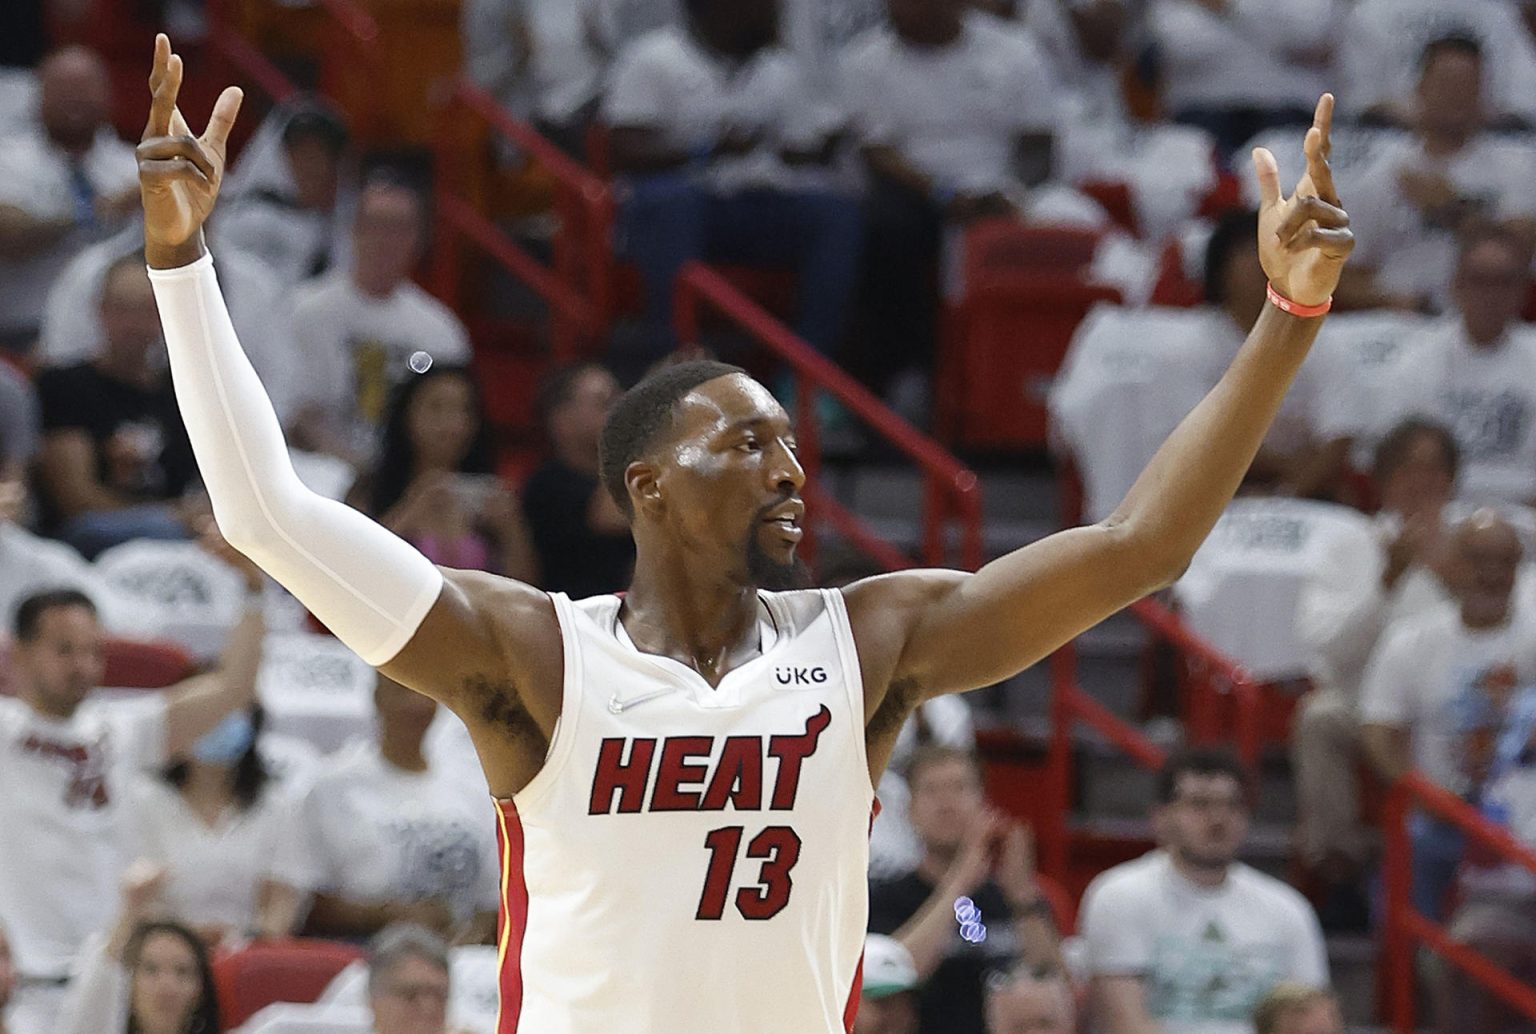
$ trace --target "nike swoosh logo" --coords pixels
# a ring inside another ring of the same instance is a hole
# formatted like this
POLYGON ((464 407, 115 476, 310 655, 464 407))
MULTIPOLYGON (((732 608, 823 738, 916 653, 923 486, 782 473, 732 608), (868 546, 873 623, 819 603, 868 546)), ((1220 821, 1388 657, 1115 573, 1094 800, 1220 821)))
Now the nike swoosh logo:
POLYGON ((670 687, 627 699, 621 699, 617 693, 613 695, 608 704, 608 710, 614 714, 620 714, 636 706, 661 697, 669 695, 678 691, 670 687))

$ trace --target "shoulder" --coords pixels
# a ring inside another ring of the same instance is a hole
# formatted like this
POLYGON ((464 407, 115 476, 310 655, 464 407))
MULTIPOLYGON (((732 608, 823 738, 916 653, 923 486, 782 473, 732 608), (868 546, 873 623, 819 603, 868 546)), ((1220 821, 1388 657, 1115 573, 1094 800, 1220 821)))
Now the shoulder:
POLYGON ((694 51, 681 28, 669 26, 643 34, 621 49, 616 59, 615 69, 632 74, 639 72, 661 75, 668 75, 677 69, 681 63, 689 62, 694 51))
POLYGON ((1241 863, 1235 863, 1231 876, 1240 895, 1239 900, 1245 911, 1251 908, 1262 908, 1276 919, 1310 926, 1313 913, 1312 906, 1300 891, 1280 879, 1241 863))
POLYGON ((890 650, 899 652, 915 623, 924 611, 971 577, 969 572, 931 568, 895 572, 862 579, 840 590, 845 603, 851 627, 863 658, 890 650))
POLYGON ((1083 910, 1097 912, 1110 909, 1121 915, 1127 907, 1137 905, 1150 899, 1155 886, 1164 878, 1167 866, 1165 856, 1158 850, 1141 857, 1110 868, 1095 878, 1086 889, 1083 899, 1083 910))
POLYGON ((464 336, 464 326, 456 314, 447 306, 413 282, 407 282, 401 289, 400 299, 424 320, 435 324, 438 330, 456 336, 464 336))

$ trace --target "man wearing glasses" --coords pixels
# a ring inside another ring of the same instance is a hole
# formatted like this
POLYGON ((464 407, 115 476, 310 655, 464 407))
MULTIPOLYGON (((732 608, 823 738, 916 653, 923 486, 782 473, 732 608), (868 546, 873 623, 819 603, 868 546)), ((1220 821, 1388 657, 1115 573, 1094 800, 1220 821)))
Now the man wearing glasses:
POLYGON ((1250 825, 1250 791, 1246 770, 1227 752, 1195 748, 1174 754, 1159 773, 1151 826, 1159 847, 1143 857, 1104 872, 1088 887, 1080 919, 1091 979, 1091 1005, 1099 1027, 1121 1034, 1253 1034, 1252 1012, 1266 993, 1284 980, 1321 988, 1329 982, 1323 935, 1311 906, 1292 887, 1235 860, 1250 825))

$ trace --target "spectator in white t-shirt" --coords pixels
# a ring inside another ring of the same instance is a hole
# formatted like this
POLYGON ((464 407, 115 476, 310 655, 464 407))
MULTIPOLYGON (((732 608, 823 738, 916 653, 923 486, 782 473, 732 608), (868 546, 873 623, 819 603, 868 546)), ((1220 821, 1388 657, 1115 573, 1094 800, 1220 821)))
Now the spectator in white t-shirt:
POLYGON ((299 343, 302 374, 295 385, 296 413, 291 439, 298 446, 340 457, 365 470, 377 447, 392 389, 413 375, 413 366, 439 362, 466 366, 472 356, 467 331, 452 312, 409 279, 421 257, 427 234, 425 202, 416 190, 399 182, 379 177, 367 184, 359 196, 353 234, 353 261, 350 269, 339 269, 299 288, 294 303, 294 328, 299 343))
POLYGON ((836 126, 809 118, 800 68, 778 41, 779 0, 686 0, 684 23, 642 36, 618 54, 602 110, 610 129, 613 170, 624 177, 628 192, 622 215, 625 250, 640 268, 645 286, 650 350, 668 352, 675 344, 672 307, 676 273, 690 260, 793 266, 798 274, 794 330, 815 348, 830 353, 838 347, 859 257, 861 216, 857 202, 827 187, 811 170, 831 160, 836 126))
POLYGON ((1485 66, 1481 47, 1475 40, 1453 35, 1427 44, 1421 61, 1412 134, 1378 145, 1375 157, 1353 177, 1351 219, 1361 245, 1352 257, 1350 280, 1342 287, 1362 303, 1442 310, 1448 306, 1459 231, 1479 220, 1516 221, 1529 236, 1536 223, 1536 149, 1525 142, 1495 136, 1485 131, 1485 66))
POLYGON ((297 798, 294 788, 275 781, 262 759, 258 740, 264 716, 259 706, 232 712, 161 773, 143 775, 134 783, 131 801, 133 855, 165 870, 159 897, 169 913, 195 929, 211 947, 250 936, 283 938, 295 930, 301 905, 297 876, 281 871, 281 863, 294 857, 286 842, 296 834, 297 798))
MULTIPOLYGON (((1411 768, 1457 795, 1476 790, 1469 758, 1461 749, 1465 718, 1502 704, 1516 687, 1536 680, 1536 617, 1513 592, 1522 555, 1521 540, 1507 521, 1493 511, 1479 511, 1457 526, 1452 542, 1454 600, 1388 628, 1364 675, 1360 708, 1367 754, 1383 777, 1393 781, 1411 768)), ((1413 849, 1412 903, 1420 913, 1437 920, 1445 918, 1446 897, 1462 855, 1461 831, 1419 812, 1410 818, 1413 849)))
POLYGON ((882 390, 897 376, 930 368, 937 338, 939 263, 946 227, 960 227, 986 217, 1020 217, 1035 200, 1025 188, 1043 186, 1050 177, 1052 136, 1057 118, 1057 92, 1041 50, 1023 34, 999 31, 991 17, 971 10, 965 0, 887 0, 889 22, 852 44, 843 58, 842 98, 868 170, 866 253, 861 304, 868 325, 863 334, 877 354, 857 357, 861 375, 882 390))
POLYGON ((1296 635, 1310 652, 1309 674, 1315 689, 1300 702, 1292 744, 1304 863, 1331 885, 1347 886, 1360 876, 1373 850, 1369 835, 1359 827, 1359 696, 1362 676, 1383 629, 1446 604, 1453 572, 1448 551, 1447 506, 1452 501, 1461 454, 1453 437, 1442 425, 1415 418, 1400 423, 1378 443, 1373 479, 1380 503, 1368 549, 1357 541, 1342 542, 1311 569, 1296 605, 1296 635))
POLYGON ((460 942, 482 941, 494 930, 498 900, 498 862, 490 804, 481 787, 465 786, 447 771, 431 768, 423 752, 423 740, 438 710, 434 702, 379 675, 375 694, 378 740, 358 743, 327 760, 301 806, 298 868, 305 888, 315 894, 306 929, 313 935, 364 938, 397 921, 418 922, 460 942))
POLYGON ((242 151, 222 190, 227 204, 210 227, 214 252, 230 247, 266 262, 287 288, 348 263, 351 255, 347 233, 355 200, 348 131, 338 112, 315 97, 300 97, 275 108, 242 151))
POLYGON ((66 47, 47 58, 39 69, 40 92, 36 125, 5 139, 0 147, 0 349, 29 350, 36 336, 48 287, 68 259, 92 240, 119 227, 137 206, 137 164, 132 147, 116 137, 110 126, 112 99, 108 69, 97 55, 81 47, 66 47))
POLYGON ((1446 425, 1456 438, 1462 458, 1460 497, 1476 503, 1505 502, 1529 504, 1536 500, 1536 328, 1519 320, 1528 286, 1529 248, 1524 238, 1506 227, 1472 227, 1463 239, 1453 288, 1457 312, 1427 329, 1406 362, 1396 364, 1380 387, 1394 419, 1415 414, 1446 425))
POLYGON ((1266 0, 1151 0, 1146 27, 1155 50, 1164 104, 1175 120, 1199 126, 1210 132, 1224 156, 1267 127, 1309 124, 1317 96, 1330 87, 1334 42, 1345 6, 1338 0, 1288 0, 1282 4, 1266 0))
POLYGON ((32 596, 17 609, 14 648, 19 697, 0 699, 0 787, 0 904, 23 983, 11 1016, 12 1034, 50 1034, 65 982, 85 937, 107 925, 115 912, 119 877, 128 861, 127 796, 135 775, 185 751, 232 710, 248 706, 253 698, 263 635, 261 609, 253 604, 230 636, 217 670, 156 694, 121 703, 96 703, 87 699, 103 678, 103 633, 90 599, 74 590, 61 590, 32 596))
POLYGON ((1235 860, 1248 830, 1251 805, 1248 775, 1236 758, 1220 750, 1191 748, 1170 757, 1159 772, 1153 822, 1159 848, 1140 859, 1114 867, 1095 879, 1084 896, 1079 925, 1086 948, 1094 1022, 1105 1031, 1162 1031, 1181 1034, 1253 1034, 1251 1017, 1262 996, 1286 979, 1324 987, 1329 980, 1324 942, 1312 907, 1294 888, 1235 860))
POLYGON ((1358 883, 1373 853, 1372 836, 1361 825, 1358 765, 1362 755, 1359 709, 1362 679, 1369 659, 1383 631, 1448 603, 1452 571, 1445 512, 1455 490, 1459 453, 1454 439, 1443 426, 1412 418, 1392 430, 1377 447, 1374 479, 1381 505, 1375 521, 1375 550, 1361 550, 1356 542, 1320 560, 1308 576, 1297 603, 1297 636, 1313 653, 1309 671, 1315 688, 1300 704, 1291 742, 1297 789, 1301 859, 1325 884, 1322 912, 1325 926, 1363 926, 1365 909, 1358 883))
POLYGON ((1477 40, 1487 58, 1489 115, 1497 121, 1536 124, 1536 46, 1521 8, 1532 9, 1524 0, 1357 0, 1344 23, 1339 48, 1339 111, 1346 116, 1402 125, 1411 125, 1417 64, 1427 43, 1455 34, 1477 40))

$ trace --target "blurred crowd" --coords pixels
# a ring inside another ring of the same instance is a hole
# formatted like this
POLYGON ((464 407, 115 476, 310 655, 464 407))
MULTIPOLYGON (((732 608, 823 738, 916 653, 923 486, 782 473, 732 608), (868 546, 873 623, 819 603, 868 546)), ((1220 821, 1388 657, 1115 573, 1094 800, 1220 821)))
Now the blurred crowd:
MULTIPOLYGON (((642 284, 634 356, 548 369, 534 399, 538 452, 509 464, 467 321, 414 282, 433 232, 429 176, 360 147, 341 110, 317 93, 273 105, 234 159, 209 236, 234 324, 275 404, 305 482, 377 519, 442 565, 495 572, 578 597, 623 588, 634 556, 625 518, 597 483, 599 429, 624 380, 677 349, 672 309, 676 272, 691 259, 794 270, 793 329, 926 427, 948 306, 964 293, 964 241, 980 226, 1076 227, 1095 242, 1083 276, 1120 294, 1082 320, 1049 393, 1051 454, 1081 485, 1083 520, 1107 518, 1162 439, 1217 380, 1264 304, 1249 151, 1266 145, 1293 181, 1318 94, 1337 93, 1332 166, 1359 244, 1324 330, 1238 500, 1172 593, 1185 621, 1248 671, 1298 697, 1288 743, 1300 820, 1294 846, 1307 895, 1238 860, 1260 795, 1249 771, 1220 750, 1176 750, 1156 780, 1151 853, 1100 874, 1080 900, 1036 870, 1031 831, 987 800, 970 704, 935 699, 909 723, 880 787, 859 1034, 1339 1033, 1323 933, 1381 928, 1379 785, 1415 770, 1526 844, 1536 839, 1536 441, 1536 2, 1488 0, 461 0, 463 73, 615 186, 617 250, 642 284)), ((0 13, 0 794, 0 1033, 221 1031, 211 960, 301 934, 350 947, 319 1001, 242 1016, 250 1032, 493 1030, 498 854, 483 780, 458 720, 368 669, 218 538, 175 402, 143 255, 133 146, 112 128, 122 101, 108 60, 71 40, 92 0, 7 0, 0 13)), ((1411 815, 1413 907, 1529 982, 1536 981, 1536 879, 1429 814, 1411 815)), ((1531 1030, 1455 966, 1422 965, 1421 987, 1444 1031, 1531 1030)), ((194 40, 208 25, 199 0, 139 5, 194 40)), ((858 574, 824 565, 824 585, 858 574)))

